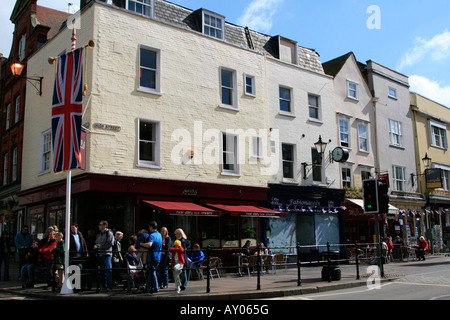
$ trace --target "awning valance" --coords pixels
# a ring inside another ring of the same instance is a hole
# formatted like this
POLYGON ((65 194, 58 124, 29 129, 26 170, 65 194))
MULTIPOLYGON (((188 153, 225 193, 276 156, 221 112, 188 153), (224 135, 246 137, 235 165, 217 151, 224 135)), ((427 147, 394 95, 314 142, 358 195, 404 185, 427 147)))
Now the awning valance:
POLYGON ((248 217, 271 218, 283 218, 288 216, 289 214, 280 212, 257 206, 245 205, 233 205, 211 204, 206 204, 209 206, 221 210, 229 212, 233 216, 248 217))
MULTIPOLYGON (((346 199, 349 201, 361 207, 362 208, 364 208, 364 200, 360 199, 346 199)), ((398 214, 399 209, 394 206, 390 204, 389 205, 388 210, 388 214, 398 214)))
POLYGON ((166 211, 164 212, 169 215, 186 216, 202 216, 219 217, 221 214, 221 212, 204 207, 193 203, 185 202, 180 202, 158 201, 144 201, 145 203, 166 211))

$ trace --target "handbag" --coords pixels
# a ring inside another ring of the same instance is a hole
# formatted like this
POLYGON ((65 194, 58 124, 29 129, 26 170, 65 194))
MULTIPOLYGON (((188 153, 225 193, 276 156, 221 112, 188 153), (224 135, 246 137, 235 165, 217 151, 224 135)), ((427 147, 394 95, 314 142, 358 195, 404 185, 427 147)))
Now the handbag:
POLYGON ((174 265, 173 269, 177 271, 181 271, 183 269, 184 265, 185 264, 182 264, 178 263, 174 265))

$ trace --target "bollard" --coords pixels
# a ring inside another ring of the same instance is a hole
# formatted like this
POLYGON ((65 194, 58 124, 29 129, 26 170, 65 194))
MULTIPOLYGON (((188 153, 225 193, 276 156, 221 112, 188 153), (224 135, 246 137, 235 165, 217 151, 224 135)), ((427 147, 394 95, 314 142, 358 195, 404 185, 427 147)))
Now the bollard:
POLYGON ((96 293, 99 293, 100 291, 100 287, 101 269, 99 259, 99 249, 100 248, 96 247, 96 251, 97 265, 97 284, 96 293))
POLYGON ((261 290, 260 277, 261 266, 260 253, 260 244, 258 244, 257 247, 257 290, 261 290))
POLYGON ((206 269, 207 282, 206 280, 207 284, 206 293, 210 293, 210 245, 208 245, 207 248, 207 271, 206 269))
MULTIPOLYGON (((149 260, 147 257, 149 268, 147 268, 148 270, 148 277, 150 277, 150 294, 153 294, 154 292, 154 287, 153 289, 154 282, 154 278, 153 274, 154 272, 153 257, 153 253, 150 254, 146 256, 151 258, 149 260)), ((147 281, 148 283, 148 279, 147 277, 147 281)))
POLYGON ((297 243, 297 265, 298 281, 298 286, 302 286, 301 275, 301 267, 300 250, 300 243, 297 243))
POLYGON ((328 281, 329 283, 332 282, 331 269, 331 263, 330 248, 330 244, 331 243, 327 242, 327 246, 328 260, 328 281))
POLYGON ((356 280, 360 280, 359 266, 358 251, 358 246, 356 240, 355 243, 355 254, 356 262, 355 260, 356 264, 356 271, 357 275, 356 280))

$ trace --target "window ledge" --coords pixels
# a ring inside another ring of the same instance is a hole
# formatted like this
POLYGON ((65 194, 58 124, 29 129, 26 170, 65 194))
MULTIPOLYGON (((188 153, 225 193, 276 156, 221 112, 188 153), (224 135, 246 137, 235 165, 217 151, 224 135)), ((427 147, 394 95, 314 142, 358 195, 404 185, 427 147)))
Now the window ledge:
POLYGON ((295 179, 289 178, 284 178, 283 176, 282 181, 282 183, 286 184, 297 185, 298 185, 298 183, 295 179))
POLYGON ((163 93, 159 91, 146 88, 142 87, 138 87, 136 90, 139 92, 150 94, 158 96, 162 96, 164 95, 163 93))
POLYGON ((312 118, 308 118, 308 121, 311 122, 319 124, 323 124, 323 121, 322 121, 318 119, 312 118))
POLYGON ((137 162, 136 167, 143 168, 151 169, 160 170, 163 168, 159 165, 153 164, 155 165, 149 164, 138 163, 137 162))
POLYGON ((219 106, 218 104, 218 107, 223 109, 235 111, 239 112, 241 110, 238 108, 233 106, 220 104, 219 106))
POLYGON ((225 176, 240 177, 241 177, 241 174, 237 173, 229 172, 225 172, 223 171, 222 170, 221 175, 225 176))
POLYGON ((279 111, 278 114, 284 116, 294 118, 296 118, 296 115, 292 113, 284 111, 279 111))
POLYGON ((388 146, 395 148, 405 150, 405 147, 398 145, 391 144, 388 146))

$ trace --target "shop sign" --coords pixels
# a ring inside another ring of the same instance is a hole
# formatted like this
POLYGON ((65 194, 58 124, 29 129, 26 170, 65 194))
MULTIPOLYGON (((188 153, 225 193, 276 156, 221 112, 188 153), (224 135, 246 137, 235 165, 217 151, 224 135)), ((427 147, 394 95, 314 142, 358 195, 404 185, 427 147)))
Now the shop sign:
POLYGON ((430 169, 426 169, 426 180, 427 188, 431 189, 438 188, 442 188, 442 169, 438 168, 434 168, 430 169))

